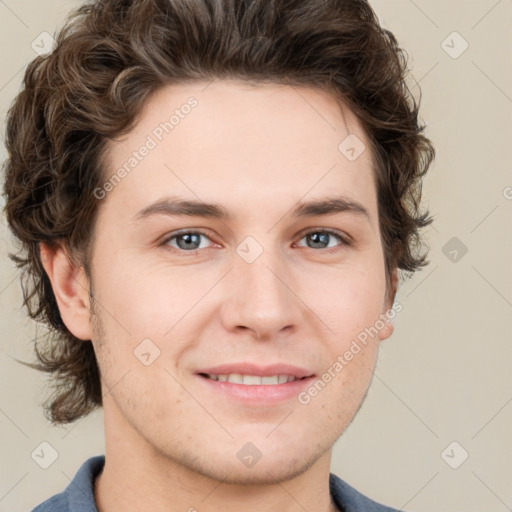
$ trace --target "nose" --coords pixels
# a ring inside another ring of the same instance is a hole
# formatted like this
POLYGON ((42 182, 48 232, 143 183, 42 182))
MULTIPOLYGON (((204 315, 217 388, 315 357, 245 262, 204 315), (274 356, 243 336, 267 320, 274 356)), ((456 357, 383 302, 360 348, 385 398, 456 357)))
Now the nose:
POLYGON ((255 338, 262 340, 274 339, 287 331, 292 332, 296 330, 303 316, 301 311, 303 304, 294 291, 296 287, 292 273, 285 261, 269 251, 264 251, 256 260, 250 264, 235 254, 234 266, 224 282, 225 292, 221 312, 221 319, 224 326, 228 331, 250 331, 255 338))

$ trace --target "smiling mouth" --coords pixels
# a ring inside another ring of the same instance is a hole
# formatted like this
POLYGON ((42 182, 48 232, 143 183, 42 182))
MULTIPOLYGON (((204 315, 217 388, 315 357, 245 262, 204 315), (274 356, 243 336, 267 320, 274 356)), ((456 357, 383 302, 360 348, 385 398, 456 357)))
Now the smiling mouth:
POLYGON ((213 374, 199 373, 199 375, 205 378, 216 381, 226 382, 234 384, 240 384, 249 386, 262 385, 275 385, 284 384, 298 380, 302 380, 308 378, 308 377, 299 378, 294 376, 285 374, 281 375, 264 376, 250 375, 245 375, 236 373, 226 374, 213 374))

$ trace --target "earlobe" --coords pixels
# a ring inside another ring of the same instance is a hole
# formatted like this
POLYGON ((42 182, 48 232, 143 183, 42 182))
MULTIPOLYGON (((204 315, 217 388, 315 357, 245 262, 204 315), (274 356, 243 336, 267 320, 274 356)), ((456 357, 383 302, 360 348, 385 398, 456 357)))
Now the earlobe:
POLYGON ((391 319, 388 318, 385 322, 385 326, 381 329, 379 331, 379 338, 380 342, 385 340, 391 336, 394 330, 394 326, 391 319))
POLYGON ((74 336, 83 340, 91 340, 89 289, 89 282, 82 266, 74 264, 69 257, 65 248, 59 244, 52 246, 40 243, 40 256, 43 267, 51 283, 54 295, 56 299, 61 317, 65 325, 74 336))

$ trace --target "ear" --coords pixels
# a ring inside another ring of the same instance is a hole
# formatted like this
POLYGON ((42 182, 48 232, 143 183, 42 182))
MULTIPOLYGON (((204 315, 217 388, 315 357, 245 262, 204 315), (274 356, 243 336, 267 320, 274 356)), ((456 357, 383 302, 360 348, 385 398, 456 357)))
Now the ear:
POLYGON ((40 256, 43 267, 50 280, 62 320, 70 332, 76 337, 83 340, 91 340, 91 335, 89 291, 89 282, 82 266, 78 266, 71 261, 65 248, 61 245, 50 246, 40 243, 40 256))
POLYGON ((379 340, 384 341, 392 335, 394 330, 394 326, 391 319, 385 313, 392 308, 396 294, 397 290, 398 282, 398 269, 395 267, 392 271, 390 276, 388 285, 386 291, 386 296, 384 302, 384 308, 383 315, 385 318, 386 326, 379 330, 379 340))

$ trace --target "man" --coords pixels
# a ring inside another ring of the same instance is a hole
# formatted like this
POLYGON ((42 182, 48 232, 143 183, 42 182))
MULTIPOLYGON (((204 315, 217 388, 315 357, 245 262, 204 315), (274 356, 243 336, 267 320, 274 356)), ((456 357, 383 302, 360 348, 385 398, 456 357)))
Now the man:
POLYGON ((31 316, 53 327, 53 343, 38 347, 39 368, 53 373, 58 391, 47 406, 53 423, 73 422, 100 405, 104 410, 106 454, 87 460, 66 490, 35 508, 36 512, 229 511, 389 511, 329 472, 333 445, 353 420, 365 398, 377 360, 379 344, 391 335, 399 268, 412 272, 426 263, 425 255, 413 254, 421 229, 431 221, 419 208, 421 180, 435 152, 418 123, 418 109, 403 81, 405 65, 393 35, 380 27, 370 6, 365 1, 105 0, 80 7, 57 38, 54 53, 34 60, 26 71, 24 88, 9 111, 5 192, 9 225, 24 245, 25 255, 14 257, 32 280, 25 283, 25 301, 31 316))

